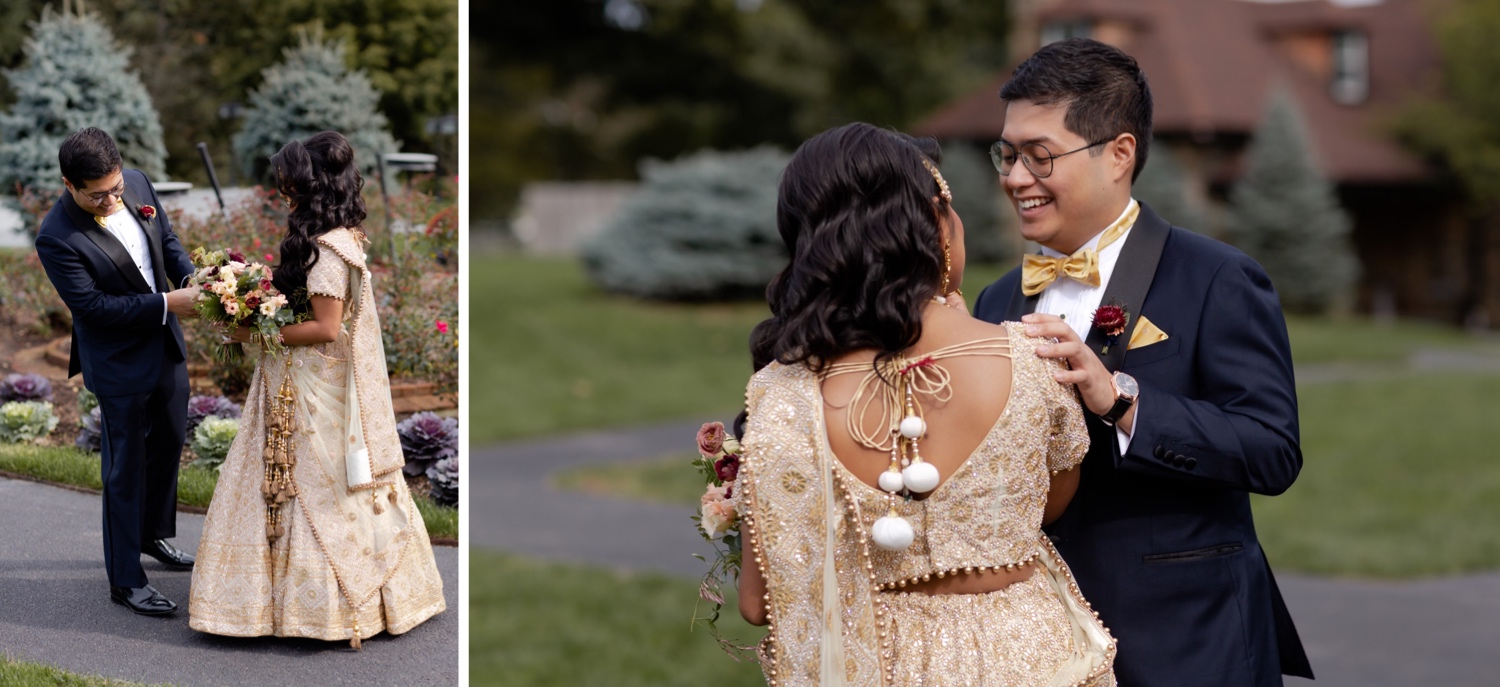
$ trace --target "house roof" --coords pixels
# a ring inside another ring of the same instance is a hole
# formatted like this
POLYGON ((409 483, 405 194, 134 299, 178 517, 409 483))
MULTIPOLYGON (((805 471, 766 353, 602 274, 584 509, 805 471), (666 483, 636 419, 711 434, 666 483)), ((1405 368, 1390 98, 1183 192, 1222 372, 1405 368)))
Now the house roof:
MULTIPOLYGON (((1348 183, 1391 183, 1426 178, 1426 166, 1391 142, 1380 130, 1385 118, 1414 93, 1427 91, 1438 81, 1440 62, 1425 6, 1414 0, 1392 0, 1365 6, 1340 6, 1321 0, 1267 3, 1238 0, 1055 0, 1040 3, 1032 26, 1073 19, 1115 23, 1127 29, 1100 36, 1135 57, 1149 77, 1155 104, 1155 134, 1203 139, 1216 135, 1251 135, 1264 112, 1267 99, 1276 87, 1288 90, 1302 111, 1324 172, 1337 181, 1348 183), (1369 96, 1359 105, 1340 105, 1329 95, 1328 77, 1288 45, 1298 38, 1342 30, 1358 30, 1367 36, 1369 51, 1369 96)), ((1003 116, 997 93, 1012 71, 1008 69, 985 86, 946 105, 914 128, 922 134, 947 138, 993 140, 999 137, 1003 116)))

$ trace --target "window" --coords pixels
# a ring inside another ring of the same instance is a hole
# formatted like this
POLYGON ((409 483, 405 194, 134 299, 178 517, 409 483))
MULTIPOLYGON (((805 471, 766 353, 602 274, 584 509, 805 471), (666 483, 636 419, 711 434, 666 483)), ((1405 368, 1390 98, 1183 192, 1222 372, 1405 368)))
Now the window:
POLYGON ((1369 61, 1368 38, 1364 33, 1355 31, 1334 32, 1332 44, 1332 58, 1333 71, 1330 87, 1330 94, 1336 102, 1346 105, 1354 105, 1362 103, 1369 97, 1369 61))
POLYGON ((1041 38, 1041 44, 1045 45, 1070 38, 1091 38, 1092 21, 1084 20, 1073 20, 1071 21, 1056 21, 1047 23, 1042 29, 1041 38))

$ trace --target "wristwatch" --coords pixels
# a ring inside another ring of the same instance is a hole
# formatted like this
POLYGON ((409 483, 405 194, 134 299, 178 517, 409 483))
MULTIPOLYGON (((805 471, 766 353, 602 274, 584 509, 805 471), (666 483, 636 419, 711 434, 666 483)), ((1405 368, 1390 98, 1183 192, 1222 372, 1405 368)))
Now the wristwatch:
POLYGON ((1139 394, 1139 387, 1137 381, 1131 376, 1122 372, 1115 372, 1110 380, 1116 395, 1116 401, 1112 407, 1099 418, 1112 427, 1135 403, 1139 394))

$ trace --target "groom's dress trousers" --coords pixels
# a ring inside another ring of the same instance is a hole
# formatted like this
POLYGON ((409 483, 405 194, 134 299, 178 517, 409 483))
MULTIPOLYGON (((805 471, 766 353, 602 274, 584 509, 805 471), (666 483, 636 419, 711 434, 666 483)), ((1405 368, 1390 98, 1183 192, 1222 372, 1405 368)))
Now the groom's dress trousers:
POLYGON ((1280 494, 1292 485, 1302 465, 1290 346, 1278 298, 1263 269, 1239 250, 1168 224, 1142 203, 1139 217, 1110 260, 1111 269, 1093 293, 1062 277, 1047 288, 1077 292, 1063 299, 1024 295, 1019 267, 984 290, 975 301, 975 315, 990 322, 1017 320, 1030 312, 1062 312, 1110 370, 1130 373, 1141 385, 1133 431, 1128 438, 1087 412, 1091 441, 1077 492, 1065 514, 1047 530, 1087 598, 1119 642, 1115 671, 1121 686, 1282 685, 1281 674, 1312 676, 1309 664, 1258 541, 1251 516, 1249 493, 1280 494), (1123 304, 1131 316, 1127 331, 1107 348, 1104 334, 1080 319, 1102 304, 1123 304), (1131 333, 1144 317, 1167 337, 1130 350, 1131 333))
POLYGON ((192 274, 192 263, 177 238, 147 177, 138 170, 124 169, 124 208, 101 225, 66 192, 44 219, 36 241, 37 252, 51 281, 75 320, 69 374, 83 373, 85 386, 98 396, 102 422, 103 542, 107 569, 111 586, 143 587, 147 580, 140 561, 142 542, 175 537, 176 482, 185 431, 188 390, 185 343, 176 316, 166 311, 165 294, 192 274), (146 204, 157 210, 148 219, 139 209, 146 204))

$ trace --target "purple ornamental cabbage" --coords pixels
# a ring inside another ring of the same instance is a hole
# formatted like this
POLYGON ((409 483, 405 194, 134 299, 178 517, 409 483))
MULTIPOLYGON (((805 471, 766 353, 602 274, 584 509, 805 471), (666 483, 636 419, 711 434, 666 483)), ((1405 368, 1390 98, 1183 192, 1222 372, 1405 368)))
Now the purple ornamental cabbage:
POLYGON ((96 406, 87 414, 80 419, 80 430, 76 442, 77 449, 97 453, 102 451, 102 419, 100 409, 96 406))
POLYGON ((0 403, 15 401, 50 401, 52 394, 52 386, 49 380, 40 375, 28 373, 13 373, 0 380, 0 403))
POLYGON ((241 417, 242 407, 223 396, 200 396, 191 396, 188 403, 186 436, 189 443, 197 426, 208 416, 216 416, 222 418, 237 418, 241 417))
POLYGON ((457 508, 459 497, 459 457, 455 455, 436 462, 425 471, 430 483, 429 495, 436 504, 457 508))
POLYGON ((431 412, 420 412, 399 423, 397 429, 406 464, 403 472, 410 476, 422 475, 433 463, 457 455, 458 441, 458 420, 453 418, 444 418, 431 412))

